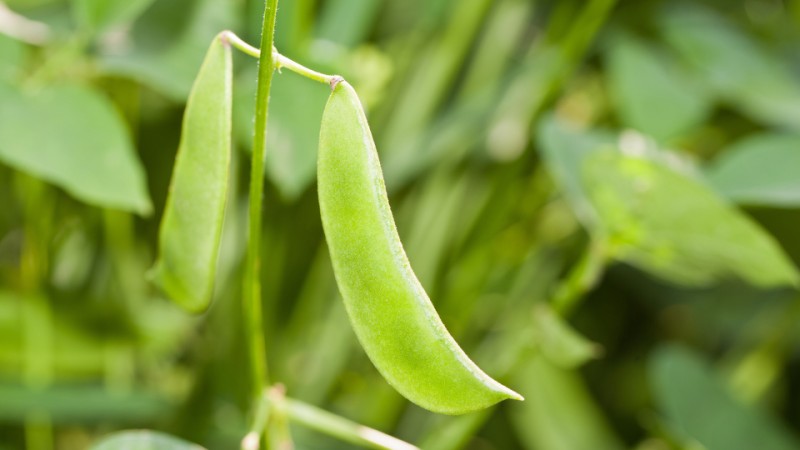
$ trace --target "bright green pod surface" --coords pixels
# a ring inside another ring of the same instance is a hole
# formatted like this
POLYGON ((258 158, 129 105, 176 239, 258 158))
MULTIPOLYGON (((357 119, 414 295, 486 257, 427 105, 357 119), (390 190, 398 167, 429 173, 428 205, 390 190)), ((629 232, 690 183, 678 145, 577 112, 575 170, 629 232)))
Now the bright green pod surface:
POLYGON ((482 409, 505 399, 523 399, 519 395, 491 378, 472 362, 449 334, 411 268, 398 235, 389 205, 379 160, 365 116, 356 93, 346 81, 336 84, 323 113, 318 160, 318 186, 322 220, 338 285, 354 330, 372 362, 390 384, 409 400, 431 411, 447 414, 460 414, 482 409))
POLYGON ((191 312, 201 312, 208 307, 212 295, 228 185, 231 144, 232 66, 230 47, 218 37, 213 40, 190 93, 183 119, 182 133, 159 235, 159 257, 148 275, 173 301, 191 312))

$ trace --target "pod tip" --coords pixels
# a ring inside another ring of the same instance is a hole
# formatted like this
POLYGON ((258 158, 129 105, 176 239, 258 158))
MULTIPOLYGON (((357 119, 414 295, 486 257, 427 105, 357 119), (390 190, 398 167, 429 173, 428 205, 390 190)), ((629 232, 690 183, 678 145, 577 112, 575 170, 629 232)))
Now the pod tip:
POLYGON ((503 386, 503 392, 507 397, 507 398, 511 400, 524 401, 524 397, 520 394, 513 390, 505 386, 503 386))

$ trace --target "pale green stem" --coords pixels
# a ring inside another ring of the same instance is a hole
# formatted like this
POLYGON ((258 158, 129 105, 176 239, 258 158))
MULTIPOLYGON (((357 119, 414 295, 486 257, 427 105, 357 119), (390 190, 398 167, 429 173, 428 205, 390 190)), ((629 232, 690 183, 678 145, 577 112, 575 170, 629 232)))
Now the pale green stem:
POLYGON ((53 34, 49 26, 45 23, 32 20, 16 13, 7 7, 4 2, 0 1, 0 34, 4 34, 13 38, 31 45, 45 45, 52 39, 53 34))
POLYGON ((230 45, 243 53, 244 53, 259 60, 260 57, 260 50, 257 48, 252 46, 243 40, 230 30, 225 30, 219 34, 219 38, 225 42, 229 43, 230 45))
MULTIPOLYGON (((337 75, 328 75, 315 71, 300 64, 281 54, 273 47, 272 57, 274 62, 275 69, 279 70, 285 68, 305 77, 319 82, 328 84, 333 88, 339 82, 344 79, 337 75)), ((240 38, 231 31, 226 31, 220 34, 222 39, 226 40, 231 46, 248 55, 256 58, 260 58, 261 52, 258 48, 253 47, 240 38)))
POLYGON ((275 55, 277 59, 276 68, 279 70, 284 67, 309 79, 330 85, 332 89, 340 82, 344 79, 340 76, 336 75, 328 75, 312 70, 286 57, 275 51, 275 55))
POLYGON ((257 407, 250 430, 241 441, 241 450, 259 450, 260 446, 261 436, 263 435, 266 425, 270 418, 270 410, 271 412, 269 397, 268 393, 266 391, 261 397, 257 405, 257 407))
MULTIPOLYGON (((260 450, 259 438, 270 420, 288 420, 350 443, 372 449, 391 450, 419 450, 418 447, 374 429, 356 423, 301 401, 292 399, 285 396, 285 388, 281 385, 276 385, 264 392, 260 399, 255 421, 251 429, 242 441, 240 450, 260 450)), ((286 425, 273 423, 269 425, 286 425)))
POLYGON ((281 404, 276 406, 284 409, 284 413, 291 421, 350 443, 368 448, 390 450, 419 450, 418 447, 374 429, 359 424, 301 401, 283 397, 281 404))

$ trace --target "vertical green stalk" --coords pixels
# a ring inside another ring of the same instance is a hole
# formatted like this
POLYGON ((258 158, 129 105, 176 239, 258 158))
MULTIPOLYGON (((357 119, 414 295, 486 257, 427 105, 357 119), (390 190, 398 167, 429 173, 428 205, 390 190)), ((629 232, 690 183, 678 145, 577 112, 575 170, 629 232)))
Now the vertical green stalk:
POLYGON ((573 267, 566 277, 556 289, 551 304, 555 312, 564 317, 569 316, 577 305, 584 299, 586 295, 594 286, 601 276, 609 259, 607 245, 602 238, 594 238, 587 246, 579 261, 573 267))
POLYGON ((270 88, 275 65, 272 49, 277 9, 277 0, 266 0, 262 29, 261 48, 267 50, 261 52, 259 56, 254 138, 252 152, 251 177, 249 197, 249 220, 248 245, 243 294, 243 309, 246 337, 249 341, 249 358, 251 367, 250 396, 255 402, 259 399, 267 383, 267 367, 262 315, 260 276, 260 257, 262 226, 262 211, 265 155, 267 139, 267 125, 270 88))
MULTIPOLYGON (((24 355, 22 370, 22 381, 30 392, 45 390, 52 383, 53 345, 52 333, 53 329, 51 306, 48 300, 41 295, 49 261, 47 244, 52 236, 51 225, 54 219, 52 194, 48 190, 47 185, 39 180, 23 174, 19 174, 16 186, 24 207, 24 241, 21 258, 18 289, 24 301, 22 312, 22 324, 24 355)), ((54 446, 54 429, 51 417, 46 410, 35 409, 25 415, 24 424, 26 447, 31 450, 52 450, 54 446)))

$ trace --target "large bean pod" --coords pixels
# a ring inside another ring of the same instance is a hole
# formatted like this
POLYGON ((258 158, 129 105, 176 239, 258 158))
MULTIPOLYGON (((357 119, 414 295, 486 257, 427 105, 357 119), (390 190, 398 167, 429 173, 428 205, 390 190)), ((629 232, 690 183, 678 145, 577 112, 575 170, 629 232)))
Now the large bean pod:
POLYGON ((347 82, 342 81, 335 86, 323 113, 318 161, 318 186, 322 220, 338 285, 353 327, 363 347, 375 366, 389 383, 409 400, 431 411, 448 414, 460 414, 482 409, 505 399, 522 399, 519 395, 491 378, 472 362, 449 334, 411 268, 398 235, 388 201, 380 164, 371 133, 357 95, 347 82))
POLYGON ((189 311, 200 312, 208 307, 212 295, 228 185, 231 142, 232 67, 230 46, 218 36, 211 44, 191 91, 183 118, 182 133, 159 235, 159 257, 148 275, 172 300, 189 311))

